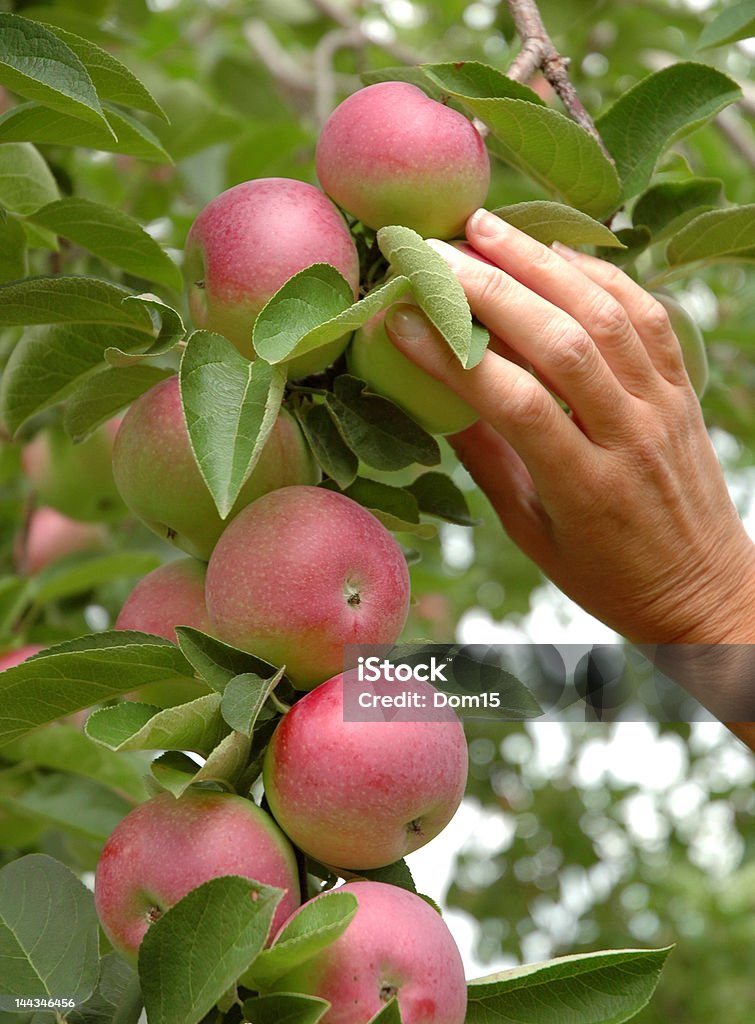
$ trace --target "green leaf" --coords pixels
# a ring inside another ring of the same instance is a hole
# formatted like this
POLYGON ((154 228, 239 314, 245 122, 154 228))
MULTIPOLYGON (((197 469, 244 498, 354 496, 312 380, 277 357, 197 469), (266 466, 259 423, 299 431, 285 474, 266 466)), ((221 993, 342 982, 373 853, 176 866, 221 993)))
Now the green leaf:
POLYGON ((420 66, 394 66, 365 71, 360 74, 360 80, 366 85, 390 81, 405 82, 412 84, 423 90, 431 98, 442 101, 445 95, 444 91, 440 85, 430 79, 420 66))
POLYGON ((420 522, 418 504, 415 498, 405 489, 362 477, 358 477, 351 485, 342 492, 371 511, 373 515, 389 529, 401 532, 409 532, 423 538, 432 538, 437 532, 433 525, 420 522))
POLYGON ((327 406, 348 446, 367 465, 379 470, 397 470, 416 463, 423 465, 437 465, 440 461, 440 450, 436 440, 389 400, 365 392, 365 382, 344 373, 335 379, 333 393, 326 395, 327 406))
POLYGON ((161 786, 179 797, 190 785, 201 782, 217 784, 234 793, 248 765, 251 746, 251 742, 248 736, 234 731, 229 733, 210 753, 201 767, 186 755, 178 751, 169 751, 157 758, 151 765, 152 775, 161 786))
POLYGON ((646 250, 653 240, 650 232, 646 227, 642 226, 637 228, 625 228, 617 230, 616 235, 624 248, 620 250, 613 248, 606 248, 598 247, 595 254, 600 258, 620 266, 627 266, 633 264, 639 255, 646 250))
POLYGON ((416 301, 448 343, 463 366, 471 369, 483 356, 475 351, 472 329, 472 318, 465 294, 458 280, 443 258, 437 253, 412 229, 401 226, 392 226, 379 229, 377 239, 381 251, 395 269, 409 279, 416 301))
POLYGON ((254 997, 245 1001, 243 1009, 245 1017, 257 1024, 318 1024, 332 1004, 318 997, 299 994, 283 993, 279 994, 254 997))
POLYGON ((241 651, 199 631, 190 627, 181 626, 176 629, 179 646, 183 654, 208 685, 218 693, 222 693, 228 684, 234 677, 250 673, 266 679, 276 675, 278 671, 276 667, 251 654, 241 651))
POLYGON ((224 719, 231 728, 244 735, 251 737, 263 706, 282 678, 284 673, 280 670, 270 678, 263 678, 253 673, 247 673, 236 676, 228 682, 223 693, 221 708, 224 719))
POLYGON ((47 163, 35 147, 29 141, 0 145, 0 206, 18 215, 26 215, 59 198, 58 186, 47 163))
POLYGON ((53 27, 52 31, 79 59, 86 69, 101 101, 107 100, 154 115, 167 121, 165 113, 146 87, 136 77, 130 70, 110 53, 87 39, 58 27, 53 27))
POLYGON ((359 460, 346 443, 339 431, 338 426, 326 404, 313 404, 297 411, 297 418, 315 457, 325 474, 332 479, 343 489, 349 486, 356 478, 359 466, 359 460))
POLYGON ((137 802, 145 800, 148 796, 143 779, 145 765, 141 758, 115 754, 99 745, 77 728, 63 723, 57 723, 49 727, 29 734, 5 746, 2 753, 3 759, 13 762, 24 762, 41 767, 82 776, 96 781, 137 802))
POLYGON ((357 899, 353 894, 334 891, 325 894, 304 905, 285 926, 273 945, 260 953, 244 977, 243 983, 263 991, 334 942, 346 929, 356 913, 358 906, 357 899))
POLYGON ((156 568, 162 563, 157 554, 132 551, 121 551, 105 555, 89 554, 77 557, 74 562, 63 561, 51 565, 35 576, 29 583, 28 597, 37 609, 48 603, 90 590, 96 586, 126 577, 142 576, 156 568))
POLYGON ((28 270, 26 234, 17 220, 8 216, 4 219, 0 218, 0 283, 14 280, 24 277, 28 270))
POLYGON ((147 365, 134 365, 115 369, 107 369, 86 378, 77 385, 65 408, 64 417, 64 426, 70 437, 77 442, 83 440, 100 425, 129 405, 155 384, 173 375, 173 370, 147 365))
POLYGON ((67 1012, 65 1020, 70 1024, 138 1024, 142 1006, 141 993, 136 973, 118 953, 110 953, 101 960, 99 984, 92 997, 75 1010, 67 1012))
POLYGON ((105 352, 106 363, 113 367, 128 366, 170 351, 185 336, 186 330, 179 312, 157 297, 148 293, 137 295, 130 295, 122 301, 127 306, 141 307, 156 316, 160 323, 160 328, 154 343, 143 352, 137 353, 110 346, 105 352))
POLYGON ((646 227, 651 233, 655 242, 680 229, 690 220, 701 213, 700 207, 706 208, 719 206, 724 198, 723 183, 720 179, 692 177, 685 180, 664 182, 654 185, 639 197, 634 207, 632 216, 634 225, 646 227))
POLYGON ((476 61, 451 62, 419 65, 430 80, 437 83, 445 94, 456 95, 473 98, 506 98, 524 100, 542 107, 546 104, 531 88, 510 78, 495 67, 476 61))
POLYGON ((149 1024, 198 1024, 228 990, 264 946, 282 890, 237 877, 215 878, 193 890, 150 926, 139 950, 139 972, 149 1024))
POLYGON ((404 488, 412 494, 418 503, 419 511, 462 526, 478 526, 480 521, 472 517, 464 495, 447 475, 437 472, 428 472, 418 477, 404 488))
POLYGON ((543 1024, 566 1016, 574 1024, 620 1024, 637 1014, 648 1002, 655 988, 669 949, 656 950, 621 950, 574 955, 516 968, 469 983, 466 1024, 520 1024, 525 1019, 530 1024, 543 1024))
POLYGON ((92 706, 147 684, 193 679, 192 670, 179 650, 166 639, 124 631, 113 631, 84 637, 48 648, 28 661, 0 673, 0 746, 58 718, 92 706))
POLYGON ((109 128, 87 123, 79 119, 48 108, 38 103, 30 102, 12 108, 0 117, 0 143, 26 141, 34 143, 81 147, 132 156, 147 161, 163 163, 173 163, 170 156, 153 133, 128 113, 105 104, 104 110, 109 128))
POLYGON ((715 47, 755 36, 755 0, 740 0, 739 4, 728 5, 706 25, 702 32, 697 46, 698 50, 715 47))
POLYGON ((149 342, 149 336, 134 327, 67 324, 36 327, 26 331, 11 353, 0 384, 0 413, 9 431, 14 434, 34 416, 67 398, 85 384, 98 368, 104 366, 104 353, 108 345, 117 345, 123 349, 142 348, 149 342))
POLYGON ((33 854, 8 863, 0 872, 0 1010, 16 1010, 13 998, 17 996, 63 998, 85 1001, 97 985, 99 971, 98 922, 92 894, 66 866, 46 855, 33 854))
POLYGON ((597 245, 621 247, 621 243, 613 232, 604 225, 582 212, 571 207, 558 203, 546 201, 533 201, 514 204, 493 210, 497 216, 548 246, 557 240, 569 246, 580 245, 597 245))
POLYGON ((416 886, 408 864, 403 859, 384 867, 372 869, 361 869, 356 873, 361 878, 397 886, 417 895, 416 886))
POLYGON ((471 82, 467 64, 455 65, 440 65, 443 71, 427 70, 430 77, 442 84, 446 92, 458 99, 490 128, 497 142, 491 147, 496 154, 537 182, 551 194, 562 199, 565 203, 596 217, 603 217, 617 206, 620 198, 620 184, 616 170, 604 154, 596 140, 580 126, 563 114, 527 97, 522 99, 518 91, 511 89, 508 95, 480 96, 484 90, 476 77, 471 82))
POLYGON ((145 310, 141 314, 133 307, 124 307, 122 300, 131 293, 119 286, 96 278, 63 275, 55 277, 36 277, 0 286, 0 325, 7 326, 65 323, 87 323, 105 325, 126 326, 151 334, 153 329, 151 321, 145 310))
POLYGON ((89 779, 75 778, 57 773, 39 775, 32 786, 19 795, 9 800, 10 805, 27 811, 49 828, 62 831, 77 839, 97 844, 103 844, 121 820, 134 806, 133 801, 125 799, 111 790, 89 779))
POLYGON ((393 997, 387 1005, 371 1018, 368 1024, 402 1024, 402 1019, 398 999, 393 997))
POLYGON ((251 362, 243 357, 227 339, 207 331, 196 331, 190 336, 181 361, 180 374, 181 397, 189 436, 199 469, 222 518, 229 514, 243 485, 255 466, 279 413, 285 385, 285 372, 258 358, 251 362))
POLYGON ((259 356, 273 364, 283 362, 319 348, 351 333, 372 317, 389 306, 408 290, 409 284, 405 277, 395 277, 371 292, 359 302, 354 303, 350 285, 336 269, 328 264, 315 264, 294 275, 274 294, 262 310, 254 323, 252 344, 259 356))
POLYGON ((646 77, 621 96, 597 122, 598 131, 615 160, 623 186, 624 197, 628 198, 643 190, 649 182, 659 158, 671 143, 695 130, 724 108, 741 97, 741 90, 733 80, 710 66, 688 62, 673 65, 646 77))
POLYGON ((56 201, 28 216, 32 222, 65 238, 101 259, 123 269, 136 276, 154 281, 178 292, 182 291, 182 278, 180 270, 161 247, 131 216, 113 207, 82 198, 70 197, 56 201))
POLYGON ((192 751, 207 757, 229 732, 220 712, 221 698, 219 694, 212 693, 180 705, 165 709, 128 700, 96 711, 86 721, 86 734, 92 739, 114 751, 170 749, 192 751))
POLYGON ((666 257, 671 267, 698 261, 729 257, 735 259, 739 257, 752 259, 755 254, 755 204, 703 213, 687 224, 670 241, 666 250, 666 257))
POLYGON ((81 61, 69 47, 41 24, 13 14, 0 13, 0 83, 22 96, 42 103, 51 108, 106 128, 107 123, 91 78, 81 61))

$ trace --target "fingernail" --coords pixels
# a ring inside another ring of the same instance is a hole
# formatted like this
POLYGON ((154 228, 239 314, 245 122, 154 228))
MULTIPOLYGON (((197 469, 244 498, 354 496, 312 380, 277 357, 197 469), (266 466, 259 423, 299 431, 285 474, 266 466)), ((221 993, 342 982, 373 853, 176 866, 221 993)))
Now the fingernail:
POLYGON ((462 257, 457 249, 445 242, 437 239, 426 239, 427 244, 442 257, 452 270, 457 271, 462 266, 462 257))
POLYGON ((415 342, 426 336, 428 332, 428 324, 422 314, 414 307, 407 305, 398 305, 387 312, 385 320, 386 327, 399 338, 411 342, 415 342))
POLYGON ((504 226, 505 222, 498 217, 481 207, 471 215, 468 222, 469 228, 475 233, 481 236, 494 236, 502 234, 506 228, 504 226))
POLYGON ((573 259, 579 255, 577 251, 569 247, 558 241, 551 242, 551 249, 563 258, 569 260, 573 259))

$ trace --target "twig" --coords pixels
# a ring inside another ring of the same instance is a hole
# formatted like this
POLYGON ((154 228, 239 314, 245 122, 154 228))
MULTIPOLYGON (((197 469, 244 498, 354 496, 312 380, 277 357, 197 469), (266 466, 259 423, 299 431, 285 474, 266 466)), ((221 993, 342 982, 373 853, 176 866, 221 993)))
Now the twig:
POLYGON ((378 47, 391 55, 403 64, 415 65, 426 60, 422 55, 396 41, 388 41, 373 37, 365 29, 361 19, 340 4, 331 0, 311 0, 313 6, 325 16, 343 28, 359 34, 364 42, 378 47))
POLYGON ((570 116, 595 139, 605 156, 613 163, 613 159, 606 149, 591 117, 582 104, 568 75, 569 60, 559 54, 545 28, 535 0, 506 0, 522 44, 521 50, 507 72, 508 77, 520 82, 527 82, 539 68, 561 100, 570 116))
POLYGON ((333 64, 335 54, 341 49, 348 48, 358 50, 365 46, 365 38, 362 32, 347 28, 338 28, 325 33, 318 42, 313 52, 314 72, 314 90, 315 94, 314 109, 317 124, 322 126, 336 105, 338 89, 337 79, 333 64))
POLYGON ((733 111, 727 110, 721 112, 715 119, 713 123, 730 144, 743 158, 751 168, 755 170, 755 141, 751 133, 746 129, 745 124, 733 111))

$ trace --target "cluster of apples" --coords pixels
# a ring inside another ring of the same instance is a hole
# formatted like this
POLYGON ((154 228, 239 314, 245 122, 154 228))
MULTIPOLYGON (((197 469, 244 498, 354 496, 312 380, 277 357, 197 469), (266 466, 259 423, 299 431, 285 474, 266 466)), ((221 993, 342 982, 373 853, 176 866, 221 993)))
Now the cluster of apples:
MULTIPOLYGON (((73 468, 56 431, 47 430, 27 447, 24 465, 33 487, 54 515, 95 522, 123 514, 123 504, 152 530, 187 554, 146 575, 129 594, 115 628, 148 632, 176 641, 176 625, 190 625, 284 669, 295 688, 306 692, 281 719, 266 752, 263 774, 268 813, 245 796, 191 788, 178 799, 164 792, 133 810, 106 842, 96 874, 96 903, 103 927, 115 947, 133 961, 149 925, 192 889, 215 876, 241 875, 285 890, 270 931, 272 941, 304 899, 294 847, 343 878, 359 904, 356 915, 339 939, 274 985, 274 989, 321 995, 331 1003, 325 1024, 365 1024, 395 996, 405 1024, 462 1024, 466 1010, 466 987, 460 954, 442 917, 422 898, 398 886, 360 879, 359 873, 388 866, 432 839, 451 821, 466 788, 467 750, 462 725, 457 721, 344 721, 343 651, 346 644, 394 644, 408 614, 410 587, 405 558, 395 539, 369 511, 343 494, 319 487, 322 473, 294 416, 283 408, 229 516, 222 521, 194 458, 182 409, 179 378, 172 375, 141 395, 120 420, 107 424, 74 450, 79 464, 73 468), (92 463, 82 469, 89 486, 79 487, 82 451, 92 463)), ((454 238, 487 194, 490 170, 485 144, 469 120, 409 84, 390 82, 362 88, 333 112, 317 144, 317 171, 324 191, 301 181, 278 178, 251 180, 223 192, 202 211, 189 232, 184 255, 190 306, 195 325, 221 334, 252 359, 252 325, 265 303, 295 273, 317 262, 335 266, 359 296, 360 266, 354 237, 341 209, 370 229, 401 223, 426 236, 454 238)), ((357 332, 288 363, 289 380, 321 371, 346 351, 348 368, 434 433, 454 432, 474 421, 475 413, 442 385, 423 374, 392 346, 380 315, 357 332)))

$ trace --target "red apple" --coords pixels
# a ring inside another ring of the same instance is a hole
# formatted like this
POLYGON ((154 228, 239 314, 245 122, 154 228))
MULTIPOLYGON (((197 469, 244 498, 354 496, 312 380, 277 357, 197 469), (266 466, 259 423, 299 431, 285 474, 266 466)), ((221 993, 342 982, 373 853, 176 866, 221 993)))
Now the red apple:
POLYGON ((275 983, 273 990, 309 994, 330 1001, 331 1007, 321 1019, 321 1024, 367 1024, 393 997, 397 997, 403 1024, 463 1024, 466 1015, 467 993, 463 963, 454 939, 439 913, 422 898, 396 886, 369 881, 347 883, 337 891, 353 893, 358 902, 357 912, 341 936, 323 950, 275 983))
POLYGON ((40 432, 23 447, 22 458, 23 470, 38 499, 43 503, 72 518, 89 522, 121 519, 125 511, 113 478, 112 459, 113 440, 120 422, 119 416, 105 423, 81 443, 74 444, 60 425, 51 426, 40 432))
POLYGON ((291 484, 319 482, 320 472, 296 422, 286 411, 282 410, 256 465, 226 520, 221 519, 196 463, 191 447, 181 404, 178 376, 173 376, 155 385, 136 400, 127 413, 116 438, 113 456, 113 469, 119 490, 129 508, 154 532, 195 557, 206 560, 227 524, 247 504, 273 489, 291 484))
POLYGON ((409 575, 401 549, 390 533, 370 512, 344 495, 316 487, 296 486, 272 491, 243 510, 225 530, 208 565, 206 600, 215 635, 225 642, 255 654, 278 666, 285 665, 293 684, 306 690, 342 670, 345 644, 393 644, 398 637, 408 614, 409 575))
POLYGON ((371 228, 377 229, 386 225, 406 225, 426 237, 450 238, 459 233, 469 215, 485 202, 490 178, 489 158, 482 137, 469 120, 460 113, 432 99, 414 85, 400 82, 385 82, 368 86, 352 94, 334 110, 321 131, 316 153, 317 173, 323 188, 334 201, 371 228))
MULTIPOLYGON (((318 188, 304 182, 285 178, 261 178, 238 184, 212 200, 196 219, 187 238, 185 250, 185 273, 189 294, 189 303, 195 324, 226 336, 244 356, 253 357, 252 328, 257 315, 274 293, 294 274, 315 263, 330 263, 346 278, 356 299, 359 283, 359 263, 357 250, 340 212, 318 188)), ((289 376, 303 376, 324 368, 340 354, 348 343, 348 335, 289 363, 289 376)))
POLYGON ((187 625, 207 633, 211 631, 205 600, 204 590, 206 565, 198 560, 191 558, 179 558, 150 572, 135 586, 120 611, 115 626, 118 630, 135 630, 160 636, 177 643, 175 629, 176 625, 187 625))
POLYGON ((6 652, 0 655, 0 671, 2 671, 17 666, 44 649, 41 645, 29 644, 6 652))
POLYGON ((70 554, 103 548, 107 543, 108 534, 105 526, 99 523, 87 523, 69 518, 51 507, 42 506, 31 513, 25 535, 21 537, 17 549, 18 572, 24 575, 32 575, 70 554))
POLYGON ((275 930, 300 903, 297 867, 293 849, 270 817, 249 800, 236 795, 190 788, 178 799, 164 792, 131 811, 118 825, 105 844, 95 874, 95 901, 100 921, 112 945, 133 962, 149 924, 196 887, 218 876, 233 875, 254 879, 263 884, 286 890, 273 921, 275 930))
MULTIPOLYGON (((372 721, 344 721, 344 686, 361 686, 356 680, 338 675, 313 690, 291 707, 278 726, 267 749, 264 764, 265 792, 273 815, 291 840, 311 857, 338 868, 361 869, 377 868, 393 863, 429 842, 448 824, 460 804, 466 786, 468 759, 463 727, 455 716, 444 721, 411 721, 411 715, 372 721)), ((432 708, 434 689, 429 683, 412 682, 411 689, 432 708)))

